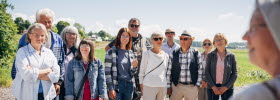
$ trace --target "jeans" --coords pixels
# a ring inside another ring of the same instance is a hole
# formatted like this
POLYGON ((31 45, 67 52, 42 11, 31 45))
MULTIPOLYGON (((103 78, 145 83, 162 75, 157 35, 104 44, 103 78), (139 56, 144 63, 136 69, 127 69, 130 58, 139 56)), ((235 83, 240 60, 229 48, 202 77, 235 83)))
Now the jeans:
POLYGON ((116 100, 132 100, 134 88, 133 85, 133 83, 122 80, 118 80, 118 91, 117 95, 116 100))

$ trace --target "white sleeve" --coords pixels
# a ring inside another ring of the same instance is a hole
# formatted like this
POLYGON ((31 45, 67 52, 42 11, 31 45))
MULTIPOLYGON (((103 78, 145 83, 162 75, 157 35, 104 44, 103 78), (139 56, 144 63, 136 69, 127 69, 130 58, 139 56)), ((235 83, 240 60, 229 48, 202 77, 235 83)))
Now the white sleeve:
POLYGON ((145 51, 147 52, 144 52, 142 56, 142 60, 140 66, 139 79, 139 83, 142 84, 143 84, 143 81, 147 66, 148 60, 148 52, 150 51, 145 51))
POLYGON ((54 83, 58 82, 60 75, 60 66, 58 64, 57 60, 52 51, 49 50, 48 55, 50 56, 46 58, 51 60, 52 67, 51 65, 52 72, 48 74, 48 76, 51 82, 54 83))

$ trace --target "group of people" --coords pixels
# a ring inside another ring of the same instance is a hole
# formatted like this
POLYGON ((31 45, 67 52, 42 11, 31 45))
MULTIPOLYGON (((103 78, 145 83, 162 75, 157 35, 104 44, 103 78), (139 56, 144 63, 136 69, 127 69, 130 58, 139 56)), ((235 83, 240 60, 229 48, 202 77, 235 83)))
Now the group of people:
POLYGON ((237 100, 279 100, 280 88, 279 74, 280 44, 280 29, 279 31, 280 4, 280 0, 257 0, 256 7, 250 23, 250 28, 242 38, 248 42, 250 61, 259 66, 274 77, 271 81, 266 82, 255 85, 245 91, 233 96, 234 84, 237 78, 237 64, 235 55, 226 48, 228 41, 227 37, 221 33, 216 33, 212 42, 208 37, 202 41, 203 53, 191 47, 192 43, 195 38, 191 33, 184 31, 179 35, 180 43, 178 44, 174 41, 175 35, 175 31, 167 28, 164 35, 158 32, 152 33, 149 41, 139 33, 140 25, 140 20, 136 18, 129 19, 128 28, 121 28, 118 33, 115 39, 105 47, 106 52, 104 66, 99 59, 94 56, 94 43, 85 39, 80 40, 77 28, 70 26, 64 28, 60 35, 50 31, 54 20, 54 12, 47 8, 38 10, 36 14, 36 23, 30 26, 27 32, 19 41, 19 46, 13 66, 12 71, 13 84, 12 93, 18 100, 110 100, 147 100, 164 100, 168 97, 172 100, 220 100, 218 99, 226 100, 230 99, 237 100))

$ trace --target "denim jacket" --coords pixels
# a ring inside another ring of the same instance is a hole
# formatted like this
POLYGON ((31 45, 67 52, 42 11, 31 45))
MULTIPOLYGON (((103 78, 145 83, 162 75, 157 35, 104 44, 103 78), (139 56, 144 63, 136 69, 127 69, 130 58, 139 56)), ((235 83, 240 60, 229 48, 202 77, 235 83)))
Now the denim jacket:
MULTIPOLYGON (((91 99, 98 98, 96 97, 100 96, 100 98, 104 98, 108 99, 106 84, 105 79, 105 73, 104 68, 101 61, 98 59, 96 59, 88 65, 89 71, 88 76, 89 84, 90 82, 91 99)), ((83 62, 82 60, 78 60, 75 58, 71 60, 68 65, 66 82, 65 86, 66 90, 66 94, 65 99, 74 99, 78 93, 78 91, 80 87, 80 82, 81 82, 86 71, 84 68, 83 62)), ((80 99, 82 99, 83 95, 83 89, 82 89, 79 100, 80 99)))

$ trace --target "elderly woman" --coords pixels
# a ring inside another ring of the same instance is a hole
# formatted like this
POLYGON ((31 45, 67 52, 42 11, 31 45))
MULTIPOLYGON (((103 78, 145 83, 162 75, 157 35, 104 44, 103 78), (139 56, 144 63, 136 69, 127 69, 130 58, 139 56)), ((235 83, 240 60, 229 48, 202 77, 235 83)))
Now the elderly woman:
POLYGON ((26 35, 26 40, 29 44, 19 49, 16 55, 16 60, 15 65, 18 70, 17 71, 16 77, 14 81, 13 82, 13 92, 12 92, 16 99, 21 100, 50 100, 54 98, 55 98, 56 94, 55 88, 53 84, 54 83, 58 82, 60 73, 56 58, 51 50, 42 45, 47 41, 47 31, 46 27, 42 24, 38 23, 34 23, 36 24, 31 25, 26 35))
POLYGON ((202 79, 203 79, 200 89, 199 87, 198 96, 198 100, 208 100, 207 93, 207 83, 205 79, 205 69, 207 57, 208 53, 211 51, 213 46, 212 47, 212 42, 211 40, 207 38, 208 39, 204 39, 202 43, 202 48, 203 46, 204 51, 205 52, 201 53, 201 57, 202 65, 204 72, 203 70, 202 79))
POLYGON ((164 52, 161 48, 161 47, 163 43, 163 35, 159 33, 153 33, 150 38, 153 45, 153 48, 143 53, 142 57, 142 61, 141 63, 139 77, 140 87, 143 93, 143 100, 165 100, 165 97, 167 89, 166 90, 167 86, 166 74, 168 62, 169 57, 167 53, 164 52))
POLYGON ((132 100, 135 82, 134 81, 134 77, 133 77, 137 70, 137 68, 138 62, 136 58, 134 58, 133 51, 131 50, 132 44, 132 39, 130 31, 126 28, 121 28, 119 31, 113 47, 109 49, 109 50, 106 54, 105 62, 106 74, 106 79, 107 85, 109 88, 109 95, 110 99, 117 100, 132 100))
POLYGON ((280 55, 280 19, 279 21, 280 15, 280 0, 258 0, 256 4, 256 8, 251 19, 249 29, 243 37, 243 40, 246 40, 248 44, 250 62, 258 66, 270 74, 273 78, 270 80, 263 83, 260 83, 256 84, 233 97, 233 100, 280 100, 280 61, 279 63, 280 55))
POLYGON ((206 79, 207 82, 209 87, 208 92, 208 99, 211 100, 219 100, 220 94, 222 98, 222 100, 228 100, 231 95, 232 97, 233 91, 233 87, 237 77, 237 71, 236 64, 235 55, 227 50, 226 47, 228 41, 224 34, 219 33, 214 36, 214 38, 213 43, 216 48, 216 49, 208 54, 207 58, 205 75, 206 79))
POLYGON ((105 73, 104 68, 101 61, 97 58, 94 55, 94 46, 92 42, 87 40, 82 40, 77 51, 77 54, 74 59, 71 60, 68 65, 65 85, 66 89, 66 94, 65 99, 68 100, 74 100, 72 99, 79 100, 99 100, 99 96, 102 100, 106 100, 108 96, 107 95, 107 91, 105 79, 105 73))
MULTIPOLYGON (((61 73, 62 72, 64 76, 64 81, 66 78, 66 73, 69 61, 73 59, 76 53, 78 45, 79 45, 80 41, 79 32, 78 34, 78 29, 76 27, 70 26, 68 26, 64 28, 61 33, 61 37, 63 41, 64 44, 63 45, 65 55, 64 57, 64 61, 62 69, 61 73)), ((65 86, 65 80, 64 83, 61 84, 60 92, 59 96, 60 100, 64 100, 65 93, 65 89, 64 84, 65 86)))

